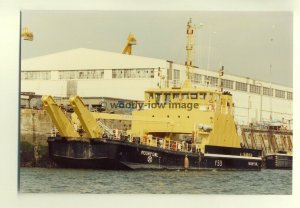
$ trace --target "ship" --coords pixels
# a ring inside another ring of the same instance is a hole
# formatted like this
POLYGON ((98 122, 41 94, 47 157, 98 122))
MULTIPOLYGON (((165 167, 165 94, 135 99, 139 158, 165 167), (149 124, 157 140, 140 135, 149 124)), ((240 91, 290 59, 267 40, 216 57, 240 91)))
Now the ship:
POLYGON ((293 133, 289 126, 291 126, 281 122, 277 122, 273 121, 269 122, 260 123, 256 125, 251 125, 247 127, 242 128, 242 134, 244 146, 262 150, 263 161, 262 162, 262 166, 267 169, 292 169, 293 165, 293 144, 292 139, 293 133))
POLYGON ((213 89, 206 87, 196 87, 191 84, 190 77, 192 66, 191 56, 193 48, 192 40, 195 28, 190 18, 187 25, 187 42, 186 79, 181 86, 172 86, 152 88, 145 91, 145 98, 142 107, 132 111, 132 115, 122 115, 99 112, 90 112, 79 96, 72 96, 68 99, 74 111, 69 119, 51 97, 45 94, 42 98, 43 106, 47 111, 59 133, 48 137, 49 156, 59 167, 68 168, 83 168, 117 170, 161 170, 165 169, 176 170, 260 170, 262 165, 262 151, 241 146, 241 141, 238 135, 236 125, 234 121, 234 105, 231 93, 222 89, 221 77, 224 72, 224 68, 220 69, 219 89, 213 89), (104 119, 131 121, 131 128, 125 132, 110 128, 103 123, 104 119))
POLYGON ((284 151, 279 151, 279 152, 268 154, 263 158, 264 160, 264 164, 266 169, 284 169, 291 170, 293 166, 293 156, 291 153, 284 151))
POLYGON ((243 140, 245 147, 251 147, 255 149, 261 149, 263 157, 262 166, 267 169, 285 169, 289 170, 293 169, 293 141, 292 143, 293 132, 288 125, 282 122, 276 121, 278 122, 272 121, 268 122, 265 122, 254 125, 253 124, 248 127, 242 128, 242 134, 243 140))
POLYGON ((274 141, 275 147, 273 153, 267 153, 263 158, 263 160, 265 168, 270 169, 292 169, 293 165, 293 154, 292 150, 293 146, 291 138, 292 134, 293 134, 291 130, 286 127, 280 122, 276 123, 272 123, 266 126, 267 130, 269 131, 269 135, 274 138, 274 135, 279 134, 281 134, 281 142, 283 147, 280 148, 276 141, 276 138, 274 141))

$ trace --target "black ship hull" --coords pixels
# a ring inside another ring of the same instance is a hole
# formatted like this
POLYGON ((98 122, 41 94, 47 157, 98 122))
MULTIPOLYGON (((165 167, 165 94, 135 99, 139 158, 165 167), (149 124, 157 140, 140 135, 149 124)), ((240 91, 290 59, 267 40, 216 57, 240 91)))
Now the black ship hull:
POLYGON ((265 168, 268 169, 292 169, 293 157, 293 156, 285 154, 281 154, 275 153, 274 154, 270 154, 264 157, 265 168))
POLYGON ((68 168, 98 169, 121 170, 150 169, 187 169, 192 170, 211 169, 234 170, 261 170, 261 151, 257 150, 241 148, 235 148, 212 146, 206 146, 204 153, 188 151, 181 151, 143 145, 142 144, 115 140, 107 140, 79 139, 71 138, 51 137, 48 139, 49 151, 49 156, 59 167, 68 168))

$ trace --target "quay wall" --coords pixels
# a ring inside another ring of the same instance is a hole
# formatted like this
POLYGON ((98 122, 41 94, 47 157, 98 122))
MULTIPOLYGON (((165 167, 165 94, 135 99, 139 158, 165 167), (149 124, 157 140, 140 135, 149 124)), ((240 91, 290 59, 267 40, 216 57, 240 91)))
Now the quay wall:
MULTIPOLYGON (((54 127, 50 117, 46 111, 47 110, 25 109, 20 109, 20 124, 19 147, 19 159, 21 167, 51 167, 55 165, 49 160, 48 155, 48 150, 47 137, 51 136, 51 132, 54 127)), ((126 121, 117 121, 108 120, 103 122, 105 125, 111 128, 117 128, 123 130, 130 128, 130 122, 126 121)), ((67 116, 70 117, 70 113, 67 113, 67 116)), ((116 113, 121 113, 120 111, 116 113)))

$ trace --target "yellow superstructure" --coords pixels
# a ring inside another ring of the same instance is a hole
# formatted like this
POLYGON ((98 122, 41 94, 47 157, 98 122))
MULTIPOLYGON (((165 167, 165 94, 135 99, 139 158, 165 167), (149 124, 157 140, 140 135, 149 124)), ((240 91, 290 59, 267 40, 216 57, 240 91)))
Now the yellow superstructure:
POLYGON ((151 135, 155 137, 168 138, 172 140, 180 140, 185 137, 189 137, 192 138, 193 143, 198 144, 200 148, 204 148, 206 144, 210 145, 232 147, 240 147, 240 139, 239 139, 234 121, 232 96, 228 93, 222 93, 213 91, 203 88, 180 88, 174 89, 171 88, 167 89, 153 89, 145 92, 145 105, 148 109, 137 111, 133 111, 132 117, 139 117, 169 120, 169 122, 159 123, 149 122, 133 120, 130 134, 134 137, 141 137, 144 135, 151 135))

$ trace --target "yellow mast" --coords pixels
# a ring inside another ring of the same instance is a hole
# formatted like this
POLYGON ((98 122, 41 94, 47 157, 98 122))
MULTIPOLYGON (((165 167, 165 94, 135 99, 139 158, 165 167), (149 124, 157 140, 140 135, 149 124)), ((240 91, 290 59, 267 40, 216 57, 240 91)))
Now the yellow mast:
POLYGON ((187 25, 187 43, 186 50, 187 54, 186 61, 185 66, 186 64, 186 79, 183 85, 183 88, 187 88, 191 87, 190 76, 190 72, 192 65, 192 59, 193 41, 193 35, 195 30, 195 26, 192 23, 191 17, 187 25))
POLYGON ((223 87, 222 78, 224 74, 224 66, 223 66, 219 69, 219 73, 218 82, 219 92, 223 93, 221 92, 223 92, 223 87))

